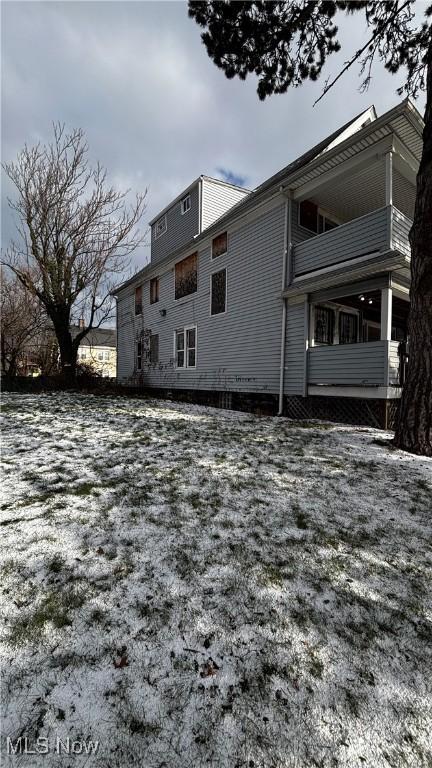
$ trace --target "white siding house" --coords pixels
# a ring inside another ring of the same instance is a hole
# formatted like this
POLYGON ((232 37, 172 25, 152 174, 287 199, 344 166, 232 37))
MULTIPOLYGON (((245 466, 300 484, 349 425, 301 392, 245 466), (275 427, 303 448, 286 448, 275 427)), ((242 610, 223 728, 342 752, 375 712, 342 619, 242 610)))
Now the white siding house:
POLYGON ((117 290, 118 381, 126 386, 147 388, 234 407, 260 407, 291 415, 318 415, 388 424, 400 394, 403 372, 400 356, 407 336, 410 249, 408 240, 415 200, 415 181, 422 145, 422 119, 408 99, 379 118, 371 107, 251 192, 201 175, 152 221, 151 263, 117 290))

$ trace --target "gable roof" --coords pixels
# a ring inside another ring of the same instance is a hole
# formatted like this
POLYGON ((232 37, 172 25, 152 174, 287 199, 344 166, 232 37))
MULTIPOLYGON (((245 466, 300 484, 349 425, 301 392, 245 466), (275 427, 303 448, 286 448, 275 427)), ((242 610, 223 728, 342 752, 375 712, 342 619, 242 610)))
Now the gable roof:
MULTIPOLYGON (((105 347, 116 348, 116 330, 108 328, 94 328, 87 333, 80 343, 80 346, 105 347)), ((71 332, 73 339, 81 330, 79 326, 71 326, 71 332)))

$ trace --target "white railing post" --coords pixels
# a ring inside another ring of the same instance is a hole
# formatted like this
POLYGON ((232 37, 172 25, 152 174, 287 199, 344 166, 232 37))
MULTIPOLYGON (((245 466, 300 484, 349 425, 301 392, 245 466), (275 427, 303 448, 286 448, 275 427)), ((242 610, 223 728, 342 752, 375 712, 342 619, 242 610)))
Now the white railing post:
POLYGON ((391 341, 392 317, 392 287, 381 288, 381 340, 386 341, 391 341))
POLYGON ((386 195, 385 204, 387 206, 391 206, 393 203, 392 199, 393 185, 393 154, 391 150, 385 156, 385 197, 386 195))

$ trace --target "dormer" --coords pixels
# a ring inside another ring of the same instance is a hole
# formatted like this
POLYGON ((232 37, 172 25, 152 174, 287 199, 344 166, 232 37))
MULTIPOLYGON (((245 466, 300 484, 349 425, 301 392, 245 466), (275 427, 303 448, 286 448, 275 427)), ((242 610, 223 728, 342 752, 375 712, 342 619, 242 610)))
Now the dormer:
POLYGON ((200 176, 165 208, 150 222, 151 232, 151 262, 156 263, 187 243, 218 219, 248 194, 249 190, 232 184, 205 176, 200 176))

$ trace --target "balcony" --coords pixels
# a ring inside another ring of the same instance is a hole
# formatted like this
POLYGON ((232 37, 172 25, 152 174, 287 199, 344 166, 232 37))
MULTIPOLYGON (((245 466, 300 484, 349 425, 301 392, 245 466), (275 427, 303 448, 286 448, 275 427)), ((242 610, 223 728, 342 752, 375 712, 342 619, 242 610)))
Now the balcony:
POLYGON ((401 261, 410 257, 410 249, 408 235, 412 222, 408 217, 395 207, 391 205, 373 211, 350 221, 322 234, 313 236, 294 247, 294 278, 304 277, 318 270, 344 264, 363 257, 367 261, 368 255, 372 258, 389 251, 395 251, 401 254, 401 261))
POLYGON ((399 342, 381 340, 373 342, 311 347, 308 351, 307 368, 309 385, 377 387, 400 387, 400 367, 398 350, 399 342))

